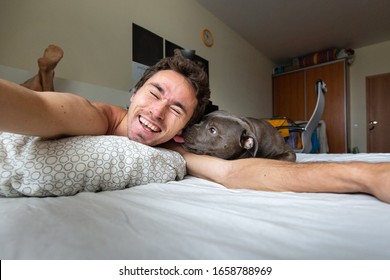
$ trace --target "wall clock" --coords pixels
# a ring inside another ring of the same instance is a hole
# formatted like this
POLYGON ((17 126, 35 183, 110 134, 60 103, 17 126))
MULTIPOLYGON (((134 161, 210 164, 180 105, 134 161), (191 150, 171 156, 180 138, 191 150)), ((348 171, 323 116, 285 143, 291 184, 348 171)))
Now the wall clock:
POLYGON ((208 47, 212 47, 214 43, 214 39, 213 35, 210 30, 206 29, 205 28, 202 32, 202 40, 204 44, 208 47))

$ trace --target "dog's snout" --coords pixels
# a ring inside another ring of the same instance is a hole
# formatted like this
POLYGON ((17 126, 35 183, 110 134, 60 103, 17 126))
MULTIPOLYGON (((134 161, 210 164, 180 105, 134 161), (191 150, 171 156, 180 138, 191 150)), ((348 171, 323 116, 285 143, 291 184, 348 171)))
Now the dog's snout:
POLYGON ((187 128, 183 131, 182 135, 183 139, 184 139, 185 143, 193 143, 194 139, 194 134, 195 136, 194 129, 188 128, 187 128))

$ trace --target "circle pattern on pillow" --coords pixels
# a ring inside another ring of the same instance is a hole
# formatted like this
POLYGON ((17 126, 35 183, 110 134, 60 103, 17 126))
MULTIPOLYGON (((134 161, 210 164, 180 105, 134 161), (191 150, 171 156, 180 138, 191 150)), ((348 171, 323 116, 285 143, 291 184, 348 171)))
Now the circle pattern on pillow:
POLYGON ((55 140, 44 140, 40 138, 0 132, 0 196, 61 196, 72 195, 84 191, 93 192, 124 189, 129 187, 151 183, 163 183, 169 181, 182 179, 186 174, 185 162, 181 155, 173 151, 160 148, 154 148, 130 140, 126 137, 116 136, 85 136, 71 137, 55 140))

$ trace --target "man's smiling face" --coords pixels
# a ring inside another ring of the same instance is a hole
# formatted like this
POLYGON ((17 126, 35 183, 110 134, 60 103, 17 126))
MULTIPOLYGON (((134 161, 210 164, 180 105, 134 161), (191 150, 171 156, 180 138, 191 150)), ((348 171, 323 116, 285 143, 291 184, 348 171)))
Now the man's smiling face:
POLYGON ((127 126, 129 139, 151 146, 155 146, 168 141, 176 135, 179 135, 190 119, 194 112, 197 102, 195 90, 189 82, 180 74, 171 70, 162 70, 153 75, 131 98, 131 103, 128 112, 127 126))

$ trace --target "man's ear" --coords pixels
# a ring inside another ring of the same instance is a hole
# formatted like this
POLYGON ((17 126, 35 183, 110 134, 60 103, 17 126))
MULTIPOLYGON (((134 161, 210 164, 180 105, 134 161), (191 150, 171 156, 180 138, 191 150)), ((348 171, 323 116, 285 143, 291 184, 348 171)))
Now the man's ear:
POLYGON ((255 157, 256 154, 258 149, 258 142, 255 136, 255 135, 250 132, 247 132, 247 130, 244 130, 241 135, 240 142, 240 146, 248 151, 252 156, 253 157, 255 157))

